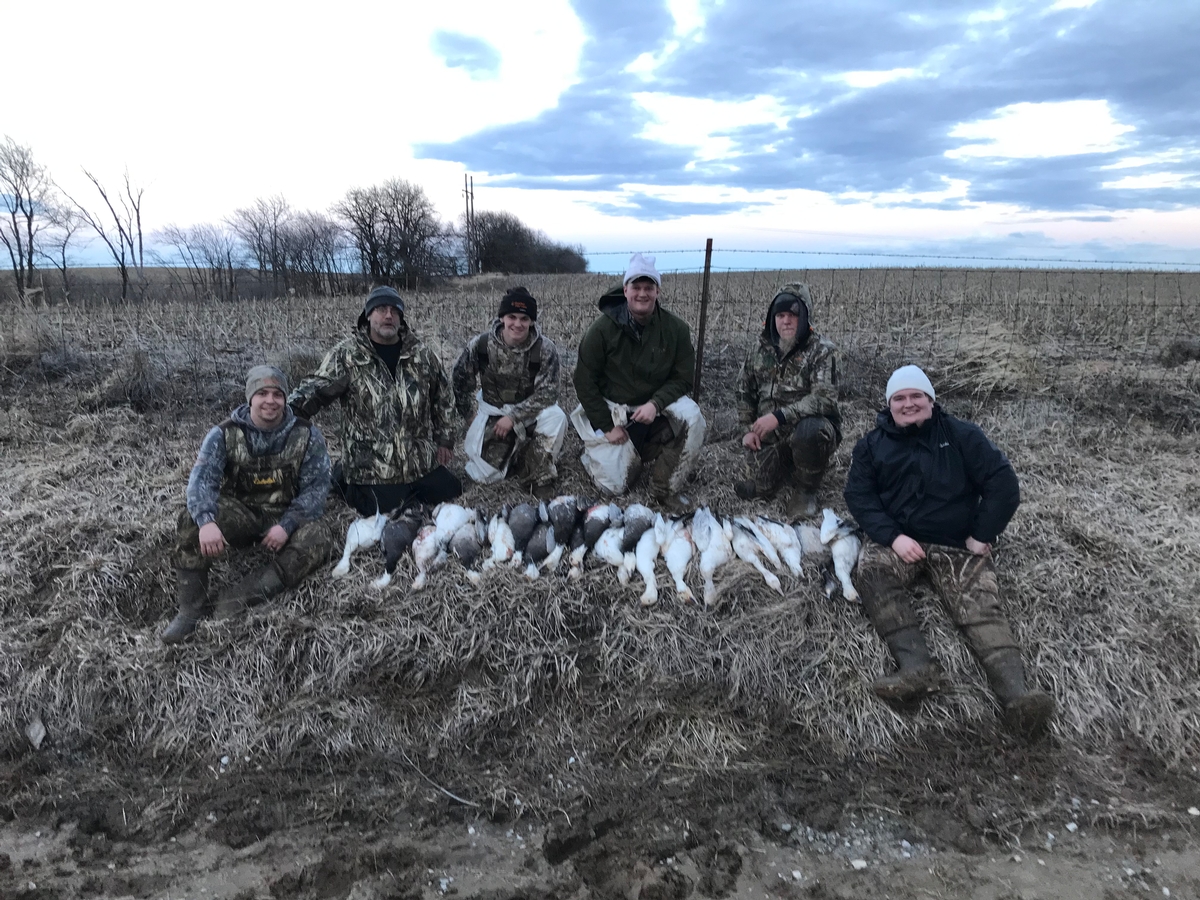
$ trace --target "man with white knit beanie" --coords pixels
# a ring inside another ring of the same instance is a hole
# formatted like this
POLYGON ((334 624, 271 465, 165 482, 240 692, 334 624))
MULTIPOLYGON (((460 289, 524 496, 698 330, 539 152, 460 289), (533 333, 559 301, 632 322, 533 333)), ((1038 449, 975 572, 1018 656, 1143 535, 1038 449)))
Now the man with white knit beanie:
POLYGON ((1008 727, 1032 740, 1045 730, 1054 712, 1054 700, 1043 691, 1027 687, 1019 647, 1002 608, 991 549, 1020 503, 1018 479, 1009 461, 976 425, 953 417, 937 405, 935 389, 923 369, 909 364, 896 370, 888 380, 885 396, 887 408, 878 413, 876 427, 856 444, 844 494, 848 507, 868 537, 860 557, 857 581, 864 608, 898 665, 898 672, 877 679, 872 686, 879 697, 903 705, 940 690, 943 672, 930 654, 908 592, 921 576, 930 581, 987 674, 991 687, 1001 702, 1008 727))
POLYGON ((644 463, 650 467, 650 489, 654 499, 671 512, 686 512, 691 504, 680 492, 703 444, 706 425, 698 406, 688 395, 694 383, 695 352, 687 322, 658 304, 661 279, 653 257, 635 253, 630 260, 621 286, 609 290, 597 303, 602 314, 592 323, 581 340, 573 380, 580 403, 571 420, 584 443, 583 464, 602 489, 619 495, 635 480, 644 463), (631 444, 637 453, 618 453, 628 467, 620 473, 606 472, 604 461, 609 455, 598 436, 614 447, 631 444))

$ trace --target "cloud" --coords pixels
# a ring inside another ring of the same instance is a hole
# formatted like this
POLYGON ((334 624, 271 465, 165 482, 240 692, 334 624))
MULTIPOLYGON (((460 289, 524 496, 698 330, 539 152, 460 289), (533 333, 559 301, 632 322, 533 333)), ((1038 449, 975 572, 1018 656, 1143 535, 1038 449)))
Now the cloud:
POLYGON ((450 68, 463 68, 474 79, 491 79, 498 76, 501 62, 501 54, 494 46, 480 38, 465 34, 444 30, 438 30, 433 33, 430 40, 431 49, 444 60, 446 66, 450 68))
POLYGON ((1200 155, 1200 111, 1193 99, 1200 91, 1200 70, 1186 62, 1195 57, 1193 17, 1178 5, 1004 3, 967 11, 948 0, 918 0, 899 6, 889 0, 802 0, 770 8, 744 0, 707 4, 689 0, 654 6, 581 0, 575 8, 588 35, 576 83, 534 120, 482 130, 461 140, 417 146, 417 155, 453 160, 510 184, 570 174, 606 191, 631 183, 686 187, 716 186, 756 192, 810 190, 886 204, 940 208, 991 202, 1067 212, 1116 209, 1129 202, 1156 209, 1192 202, 1191 161, 1200 155), (1128 171, 1112 174, 1123 159, 1128 171))
POLYGON ((949 136, 981 142, 968 144, 946 151, 945 155, 953 160, 969 157, 990 158, 1026 158, 1060 156, 1108 152, 1122 147, 1121 136, 1136 129, 1114 120, 1107 100, 1072 100, 1053 102, 1011 104, 999 109, 989 118, 955 125, 949 136))

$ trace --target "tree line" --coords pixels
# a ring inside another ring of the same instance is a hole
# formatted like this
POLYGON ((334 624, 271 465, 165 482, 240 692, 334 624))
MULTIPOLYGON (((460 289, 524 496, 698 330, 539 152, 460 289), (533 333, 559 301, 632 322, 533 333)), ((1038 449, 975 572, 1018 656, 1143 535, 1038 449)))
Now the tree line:
POLYGON ((187 226, 169 225, 145 234, 142 209, 144 191, 126 172, 120 185, 106 184, 85 168, 84 173, 95 193, 76 198, 60 188, 29 148, 7 136, 0 146, 0 237, 8 255, 16 297, 30 297, 50 288, 68 298, 75 287, 78 253, 88 243, 100 245, 119 277, 121 299, 143 295, 148 287, 147 266, 168 270, 179 284, 198 297, 232 300, 250 293, 276 295, 293 292, 330 295, 358 289, 365 283, 407 287, 471 272, 542 273, 587 271, 583 247, 557 243, 506 211, 481 211, 456 222, 444 222, 421 186, 398 178, 364 188, 352 188, 326 211, 297 210, 281 194, 258 199, 217 222, 187 226), (50 286, 44 276, 53 272, 50 286))

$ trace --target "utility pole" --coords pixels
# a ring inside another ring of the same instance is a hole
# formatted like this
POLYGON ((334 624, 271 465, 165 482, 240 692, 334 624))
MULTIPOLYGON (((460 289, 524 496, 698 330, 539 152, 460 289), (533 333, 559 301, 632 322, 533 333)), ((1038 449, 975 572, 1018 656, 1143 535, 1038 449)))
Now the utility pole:
POLYGON ((475 258, 479 249, 476 246, 473 177, 464 172, 465 226, 465 247, 467 275, 477 274, 478 270, 475 258))

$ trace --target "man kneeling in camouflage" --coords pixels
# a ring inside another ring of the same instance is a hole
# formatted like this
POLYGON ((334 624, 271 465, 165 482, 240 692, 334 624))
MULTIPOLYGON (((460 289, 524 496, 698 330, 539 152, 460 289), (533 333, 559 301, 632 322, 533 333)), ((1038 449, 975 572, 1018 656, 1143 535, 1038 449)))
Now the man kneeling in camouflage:
POLYGON ((471 397, 476 394, 476 379, 482 386, 477 396, 478 410, 466 436, 467 474, 478 483, 491 484, 511 475, 542 500, 554 496, 557 476, 556 461, 562 447, 567 424, 566 413, 557 405, 560 362, 555 344, 541 333, 537 325, 537 301, 523 286, 507 290, 491 328, 470 340, 453 366, 453 383, 458 413, 466 420, 471 420, 471 397))
POLYGON ((259 365, 248 372, 245 395, 247 403, 235 409, 227 420, 210 430, 202 444, 187 486, 187 505, 179 517, 175 552, 178 583, 178 613, 160 636, 165 643, 180 643, 195 630, 197 622, 211 610, 206 591, 211 564, 228 546, 245 547, 258 542, 276 555, 269 563, 219 592, 214 617, 232 617, 298 584, 327 560, 332 544, 326 529, 319 522, 330 485, 330 461, 323 436, 317 427, 294 415, 286 403, 287 379, 279 369, 259 365))

